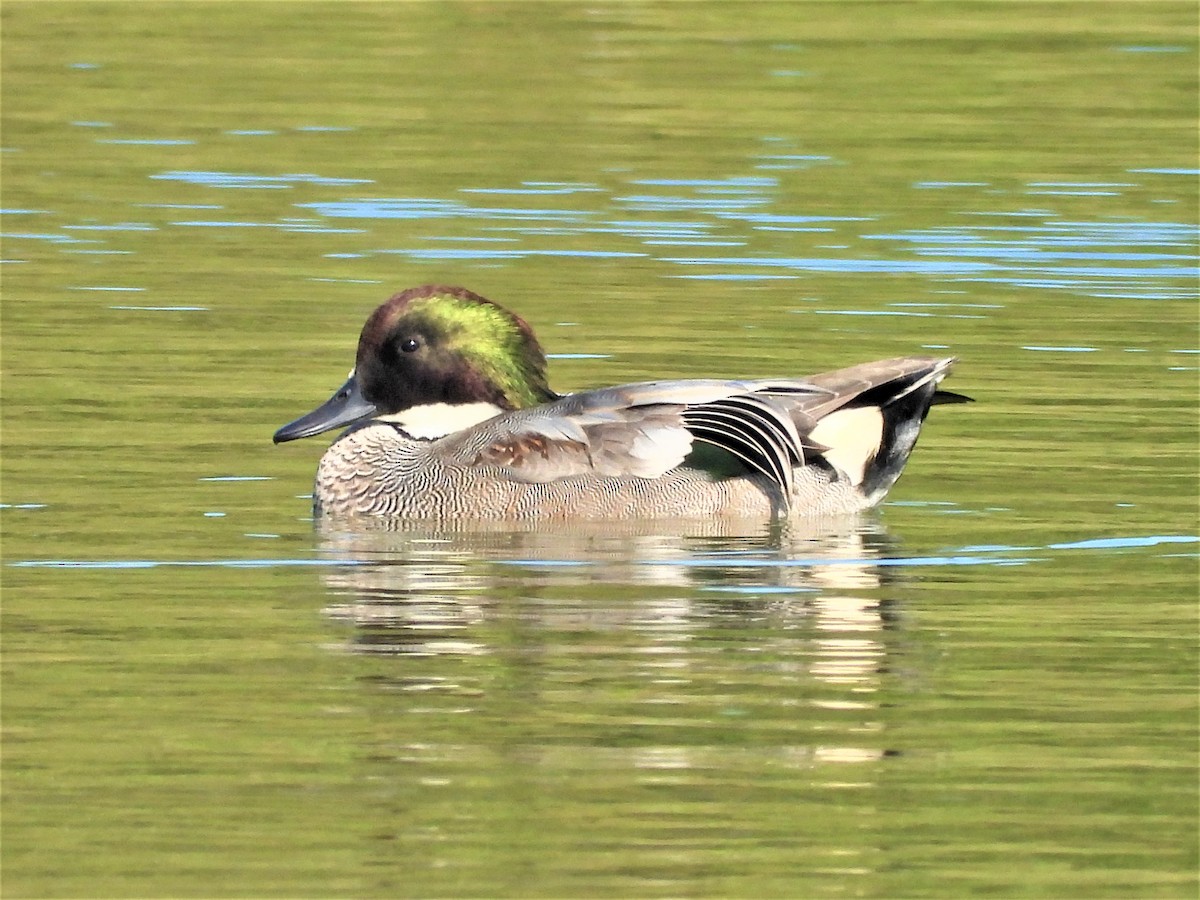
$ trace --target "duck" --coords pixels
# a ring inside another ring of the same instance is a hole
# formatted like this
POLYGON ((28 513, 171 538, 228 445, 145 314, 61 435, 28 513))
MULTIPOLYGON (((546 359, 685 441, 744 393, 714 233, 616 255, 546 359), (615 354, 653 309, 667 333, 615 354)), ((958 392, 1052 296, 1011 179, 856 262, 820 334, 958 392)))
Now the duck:
POLYGON ((919 356, 879 360, 800 378, 691 379, 647 381, 559 394, 547 383, 547 358, 530 325, 517 314, 463 287, 431 284, 400 291, 373 311, 361 330, 353 369, 344 384, 323 404, 275 431, 276 445, 344 428, 319 459, 313 490, 314 518, 460 521, 693 518, 784 519, 851 514, 879 505, 901 474, 932 404, 970 401, 969 397, 938 388, 956 359, 919 356))

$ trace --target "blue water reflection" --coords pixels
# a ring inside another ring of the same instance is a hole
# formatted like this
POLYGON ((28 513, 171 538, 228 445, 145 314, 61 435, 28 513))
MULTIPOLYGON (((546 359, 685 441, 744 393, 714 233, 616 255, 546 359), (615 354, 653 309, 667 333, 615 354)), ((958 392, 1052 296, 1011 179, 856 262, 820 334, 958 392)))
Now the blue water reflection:
MULTIPOLYGON (((843 529, 816 537, 804 536, 785 547, 764 543, 761 549, 704 552, 688 545, 697 542, 673 533, 637 535, 622 547, 632 552, 625 563, 652 570, 674 569, 767 570, 791 569, 806 572, 829 567, 846 567, 867 573, 876 568, 941 567, 989 565, 1016 565, 1051 561, 1051 556, 997 555, 1068 550, 1106 551, 1143 549, 1166 545, 1200 543, 1200 535, 1172 534, 1092 538, 1034 546, 1006 545, 972 545, 949 549, 942 555, 906 556, 887 553, 885 535, 880 531, 864 542, 862 523, 848 519, 843 529)), ((187 567, 268 568, 302 566, 393 566, 408 559, 416 546, 445 545, 448 552, 470 555, 464 548, 477 552, 480 535, 457 531, 433 537, 376 530, 327 535, 320 558, 256 558, 170 560, 30 559, 6 563, 15 568, 74 568, 85 569, 187 567)), ((507 537, 535 555, 493 558, 493 565, 544 569, 602 567, 614 562, 610 547, 596 556, 596 544, 578 544, 579 557, 563 556, 563 534, 531 531, 510 533, 507 537)), ((47 506, 40 503, 0 503, 0 509, 38 510, 47 506)), ((268 481, 262 476, 230 476, 200 479, 204 481, 268 481)), ((936 503, 895 502, 896 506, 940 505, 936 503)), ((254 533, 245 537, 275 537, 279 535, 254 533)), ((204 516, 225 516, 220 512, 205 512, 204 516)), ((488 538, 496 539, 499 532, 487 532, 488 538)), ((495 539, 484 545, 494 551, 495 539)), ((759 584, 754 590, 775 590, 759 584)), ((605 534, 603 525, 594 534, 605 534)), ((612 533, 621 538, 620 528, 612 533)))
MULTIPOLYGON (((468 219, 485 221, 482 231, 506 230, 523 238, 601 236, 637 239, 643 246, 746 247, 745 253, 656 257, 671 266, 716 270, 702 273, 668 273, 668 277, 734 280, 795 277, 795 273, 848 273, 927 276, 941 280, 1003 284, 1018 288, 1059 289, 1096 297, 1167 299, 1194 298, 1197 228, 1191 223, 1060 219, 1052 209, 1023 209, 999 212, 964 209, 957 214, 1041 220, 1016 224, 952 224, 895 232, 866 231, 853 235, 854 224, 874 221, 872 217, 777 209, 779 186, 775 177, 733 176, 724 179, 634 178, 607 188, 598 183, 523 183, 519 186, 467 187, 459 193, 538 197, 587 193, 588 209, 514 205, 501 207, 475 206, 456 198, 356 198, 298 204, 323 217, 363 219, 468 219), (830 255, 778 255, 754 251, 754 232, 838 232, 842 243, 822 249, 839 251, 830 255), (651 218, 657 213, 688 213, 688 220, 651 218), (545 224, 506 227, 497 223, 513 219, 545 224), (663 189, 652 194, 636 191, 646 187, 663 189)), ((613 257, 634 255, 621 247, 592 247, 566 250, 532 247, 492 250, 407 249, 394 251, 416 259, 496 260, 542 255, 613 257)), ((1029 182, 1024 193, 1092 196, 1138 189, 1136 181, 1029 182)), ((985 182, 919 182, 915 188, 989 188, 985 182)), ((821 158, 797 154, 796 159, 821 158)))
MULTIPOLYGON (((337 252, 337 259, 392 254, 416 261, 488 264, 539 257, 579 259, 649 259, 664 266, 661 277, 721 281, 760 281, 798 278, 815 273, 926 277, 944 283, 1001 285, 1013 289, 1064 291, 1093 298, 1156 300, 1195 299, 1198 230, 1193 222, 1072 217, 1053 208, 994 209, 998 197, 1037 194, 1047 199, 1127 194, 1145 189, 1138 180, 1030 181, 1015 191, 984 181, 928 180, 915 183, 912 190, 939 190, 962 200, 942 224, 891 231, 869 227, 877 218, 785 207, 779 176, 734 173, 724 177, 687 178, 635 174, 622 179, 601 171, 595 180, 536 181, 460 187, 454 196, 345 196, 294 203, 305 217, 187 219, 167 223, 174 228, 267 229, 288 233, 345 234, 369 233, 371 221, 404 220, 467 223, 474 233, 416 233, 407 238, 458 243, 455 247, 389 246, 337 252), (803 243, 809 234, 836 234, 836 244, 803 243), (797 238, 782 255, 775 235, 796 234, 797 238), (462 197, 508 199, 504 205, 475 204, 462 197), (356 220, 351 226, 335 225, 328 220, 356 220), (687 247, 686 255, 671 253, 671 247, 687 247)), ((216 190, 312 190, 373 184, 372 179, 300 172, 271 173, 168 169, 147 176, 153 182, 216 190)), ((153 232, 164 227, 150 222, 65 222, 55 230, 7 233, 5 239, 89 244, 73 233, 153 232)), ((825 309, 812 311, 832 315, 981 317, 999 305, 981 304, 970 310, 825 309)), ((835 162, 827 153, 778 153, 754 154, 754 165, 805 166, 835 162)), ((197 199, 164 196, 160 202, 137 204, 143 208, 220 209, 223 204, 180 201, 197 199)), ((1129 174, 1194 176, 1193 169, 1129 168, 1129 174)), ((9 214, 46 214, 39 210, 9 210, 9 214)))
POLYGON ((169 171, 149 176, 152 180, 173 181, 216 188, 255 189, 286 189, 298 184, 333 185, 368 184, 373 183, 372 179, 341 178, 320 176, 312 174, 292 174, 274 175, 244 174, 216 171, 169 171))

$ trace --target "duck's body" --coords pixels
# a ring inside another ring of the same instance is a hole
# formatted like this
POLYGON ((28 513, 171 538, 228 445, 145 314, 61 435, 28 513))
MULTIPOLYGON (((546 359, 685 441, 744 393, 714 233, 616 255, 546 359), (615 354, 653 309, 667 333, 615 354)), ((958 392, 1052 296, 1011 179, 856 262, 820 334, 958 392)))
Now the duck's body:
POLYGON ((877 504, 898 478, 931 403, 964 398, 936 390, 954 360, 918 357, 873 362, 803 379, 665 381, 626 385, 558 397, 545 383, 543 355, 527 324, 507 311, 463 289, 428 286, 399 293, 373 313, 364 328, 352 377, 327 404, 276 432, 276 443, 351 424, 321 458, 314 489, 314 512, 321 516, 432 519, 516 519, 807 516, 851 513, 877 504))
MULTIPOLYGON (((763 475, 714 480, 701 469, 678 466, 651 480, 633 476, 570 476, 547 482, 521 482, 498 467, 458 465, 444 459, 430 443, 411 439, 385 425, 370 423, 335 443, 320 461, 314 491, 315 513, 339 517, 375 516, 412 519, 489 519, 523 520, 698 518, 722 517, 764 519, 776 513, 779 505, 775 486, 763 475), (344 474, 351 466, 357 475, 348 481, 344 474)), ((811 470, 801 478, 791 503, 811 515, 847 513, 864 508, 863 498, 843 483, 831 483, 811 470)))

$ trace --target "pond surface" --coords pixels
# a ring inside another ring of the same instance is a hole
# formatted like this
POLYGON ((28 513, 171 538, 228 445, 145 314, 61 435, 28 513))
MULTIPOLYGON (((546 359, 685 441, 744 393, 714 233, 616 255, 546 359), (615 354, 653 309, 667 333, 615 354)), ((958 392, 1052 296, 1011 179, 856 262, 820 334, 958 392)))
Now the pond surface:
POLYGON ((1197 10, 1193 3, 985 4, 6 4, 3 8, 3 873, 8 896, 1196 896, 1197 887, 1197 10), (907 472, 880 511, 859 520, 792 525, 655 522, 570 528, 343 531, 314 527, 307 497, 324 438, 273 448, 269 435, 341 384, 364 315, 393 291, 424 282, 460 283, 519 311, 542 336, 559 390, 659 377, 799 375, 890 355, 953 354, 962 360, 949 386, 979 402, 935 409, 907 472))

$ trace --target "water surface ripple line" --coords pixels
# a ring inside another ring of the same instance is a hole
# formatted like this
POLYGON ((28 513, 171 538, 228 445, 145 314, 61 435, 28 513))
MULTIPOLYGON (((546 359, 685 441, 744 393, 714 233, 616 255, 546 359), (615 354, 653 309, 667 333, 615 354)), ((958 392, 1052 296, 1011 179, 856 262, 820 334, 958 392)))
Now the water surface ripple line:
POLYGON ((299 559, 241 559, 219 560, 29 560, 8 563, 9 567, 24 568, 88 569, 148 569, 162 567, 202 567, 257 568, 300 566, 352 566, 366 564, 363 560, 299 559))
MULTIPOLYGON (((940 556, 820 559, 803 557, 794 559, 732 558, 725 556, 701 556, 689 559, 646 560, 641 564, 659 566, 752 568, 817 567, 850 565, 888 567, 988 565, 1018 565, 1048 561, 1046 557, 1023 556, 1019 557, 993 555, 1014 550, 1103 550, 1144 548, 1165 544, 1200 543, 1200 535, 1152 535, 1092 539, 1050 544, 1043 548, 995 546, 966 547, 940 556)), ((378 561, 369 559, 333 559, 276 558, 268 559, 192 560, 77 560, 58 559, 13 561, 6 564, 13 568, 86 569, 146 569, 160 567, 202 567, 257 568, 300 566, 334 567, 370 565, 378 561)), ((539 560, 513 559, 497 561, 502 564, 518 566, 566 566, 591 564, 576 560, 539 560)))

